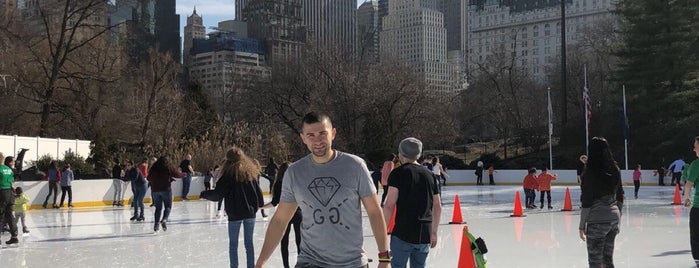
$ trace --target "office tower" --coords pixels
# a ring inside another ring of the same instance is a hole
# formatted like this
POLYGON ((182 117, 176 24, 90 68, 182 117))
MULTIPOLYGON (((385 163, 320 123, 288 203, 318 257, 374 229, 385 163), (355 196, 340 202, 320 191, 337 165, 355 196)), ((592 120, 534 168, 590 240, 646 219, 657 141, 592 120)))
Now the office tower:
POLYGON ((243 11, 243 19, 247 24, 249 37, 261 40, 266 55, 266 59, 271 65, 275 62, 283 62, 299 58, 303 47, 306 41, 306 29, 303 25, 303 20, 301 16, 301 0, 251 0, 243 11))
POLYGON ((206 30, 203 24, 203 18, 196 13, 196 6, 193 11, 192 15, 187 17, 187 23, 184 29, 184 39, 183 62, 185 67, 191 67, 190 51, 193 45, 193 39, 205 39, 206 30))
POLYGON ((309 41, 314 43, 318 48, 332 51, 336 53, 341 53, 346 60, 350 59, 354 52, 356 41, 356 0, 302 0, 303 22, 308 31, 309 41))
POLYGON ((358 41, 357 45, 358 53, 363 62, 370 63, 377 63, 379 59, 379 40, 380 30, 378 25, 379 19, 379 10, 378 1, 365 1, 358 9, 357 14, 357 27, 358 31, 357 35, 358 41))
POLYGON ((435 94, 444 96, 448 93, 455 91, 453 77, 450 77, 456 67, 448 62, 446 29, 444 27, 444 15, 438 11, 437 1, 390 0, 388 15, 384 18, 380 44, 381 58, 394 58, 404 63, 422 76, 427 85, 427 90, 435 94))

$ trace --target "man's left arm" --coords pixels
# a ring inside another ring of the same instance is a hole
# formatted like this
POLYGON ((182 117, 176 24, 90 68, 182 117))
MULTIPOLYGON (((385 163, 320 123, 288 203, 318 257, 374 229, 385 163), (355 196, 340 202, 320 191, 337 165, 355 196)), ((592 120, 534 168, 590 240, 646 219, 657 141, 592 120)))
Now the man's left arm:
POLYGON ((433 248, 436 246, 438 239, 438 228, 441 216, 441 212, 442 208, 441 203, 441 199, 439 195, 435 194, 433 196, 432 219, 432 225, 431 236, 430 247, 433 248))
MULTIPOLYGON (((376 194, 373 194, 362 198, 361 200, 367 212, 370 222, 373 234, 377 244, 378 252, 385 252, 389 250, 387 235, 387 229, 386 224, 384 220, 384 216, 380 207, 378 197, 376 194)), ((380 262, 378 267, 390 267, 387 262, 380 262)))

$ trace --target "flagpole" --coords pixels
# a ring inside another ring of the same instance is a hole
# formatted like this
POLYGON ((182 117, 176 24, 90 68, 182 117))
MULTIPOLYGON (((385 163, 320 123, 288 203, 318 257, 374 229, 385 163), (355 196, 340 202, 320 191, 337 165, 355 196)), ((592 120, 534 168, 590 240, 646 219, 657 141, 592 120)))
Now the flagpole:
POLYGON ((627 113, 626 102, 625 89, 625 85, 622 85, 623 101, 624 121, 624 129, 625 133, 624 137, 625 155, 625 169, 628 170, 628 133, 628 128, 627 113))
POLYGON ((552 108, 550 92, 550 87, 549 87, 547 92, 548 98, 548 108, 549 132, 548 130, 549 136, 549 155, 550 163, 549 169, 553 171, 553 166, 552 145, 552 135, 553 131, 552 118, 552 108))
MULTIPOLYGON (((586 152, 586 155, 589 155, 588 149, 589 145, 589 127, 588 108, 586 104, 585 111, 585 134, 586 144, 585 148, 586 152)), ((587 91, 588 90, 587 85, 587 69, 585 64, 584 67, 584 89, 583 98, 585 102, 585 91, 587 91)), ((589 95, 588 98, 589 100, 589 95)))

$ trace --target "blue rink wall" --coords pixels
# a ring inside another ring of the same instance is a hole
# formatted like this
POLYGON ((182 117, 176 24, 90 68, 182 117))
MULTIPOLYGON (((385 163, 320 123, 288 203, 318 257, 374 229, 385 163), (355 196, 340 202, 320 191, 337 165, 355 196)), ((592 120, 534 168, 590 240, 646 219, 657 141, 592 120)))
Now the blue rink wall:
MULTIPOLYGON (((100 206, 113 204, 114 198, 114 192, 113 179, 99 179, 97 180, 75 180, 72 185, 74 206, 100 206)), ((40 208, 48 193, 48 183, 44 181, 18 181, 13 185, 22 187, 25 193, 30 200, 31 209, 40 208)), ((501 185, 519 185, 526 174, 526 170, 495 170, 494 178, 495 183, 501 185)), ((447 181, 447 185, 475 185, 476 178, 474 170, 446 170, 450 177, 447 181)), ((553 185, 577 185, 576 170, 554 170, 550 172, 559 175, 558 181, 553 181, 553 185)), ((188 199, 198 198, 200 192, 204 190, 203 177, 196 176, 192 178, 188 199)), ((642 170, 642 182, 647 185, 657 185, 657 176, 653 176, 653 170, 642 170)), ((181 200, 182 184, 181 178, 172 183, 173 199, 177 201, 181 200)), ((130 184, 124 183, 123 202, 128 204, 133 195, 130 184)), ((632 185, 632 170, 622 170, 622 179, 625 185, 632 185)), ((269 194, 269 180, 260 177, 260 184, 264 194, 269 194)), ((150 202, 150 187, 146 195, 145 202, 150 202)), ((483 177, 484 183, 488 183, 487 170, 483 177)), ((61 192, 59 187, 57 203, 60 203, 61 192)), ((665 177, 665 182, 670 183, 670 177, 665 177)), ((67 205, 67 199, 64 204, 67 205)), ((49 205, 53 198, 52 196, 49 205)))

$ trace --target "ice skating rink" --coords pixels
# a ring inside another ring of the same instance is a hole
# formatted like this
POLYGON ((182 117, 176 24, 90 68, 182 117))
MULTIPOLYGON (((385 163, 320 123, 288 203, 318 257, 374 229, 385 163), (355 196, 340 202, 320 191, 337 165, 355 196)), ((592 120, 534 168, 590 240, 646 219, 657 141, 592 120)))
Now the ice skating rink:
MULTIPOLYGON (((126 208, 98 207, 30 210, 27 214, 27 223, 30 233, 21 237, 19 246, 7 246, 3 243, 10 238, 8 232, 2 235, 3 246, 0 250, 0 268, 17 267, 229 267, 228 252, 227 218, 216 218, 215 202, 199 201, 174 202, 167 231, 153 232, 153 208, 146 207, 146 223, 129 222, 131 211, 126 208)), ((489 267, 587 267, 586 246, 578 237, 579 209, 579 187, 570 186, 574 211, 562 212, 565 187, 553 186, 552 193, 554 209, 524 209, 526 217, 511 218, 515 191, 522 191, 520 186, 449 186, 444 188, 443 198, 444 204, 437 247, 431 250, 428 259, 428 267, 457 267, 463 225, 447 225, 452 219, 454 196, 459 195, 462 212, 472 234, 485 240, 489 250, 487 257, 489 267)), ((623 211, 620 233, 617 237, 614 259, 616 267, 694 267, 690 251, 688 222, 689 208, 671 205, 675 187, 642 186, 637 200, 633 198, 633 187, 625 187, 627 197, 623 211)), ((261 248, 268 223, 258 214, 254 238, 256 256, 261 248)), ((366 215, 364 225, 365 247, 370 258, 375 257, 377 250, 366 215)), ((267 267, 282 267, 278 247, 267 267)), ((291 264, 295 264, 295 243, 290 243, 291 264)), ((239 253, 241 266, 245 258, 241 235, 239 253)))

